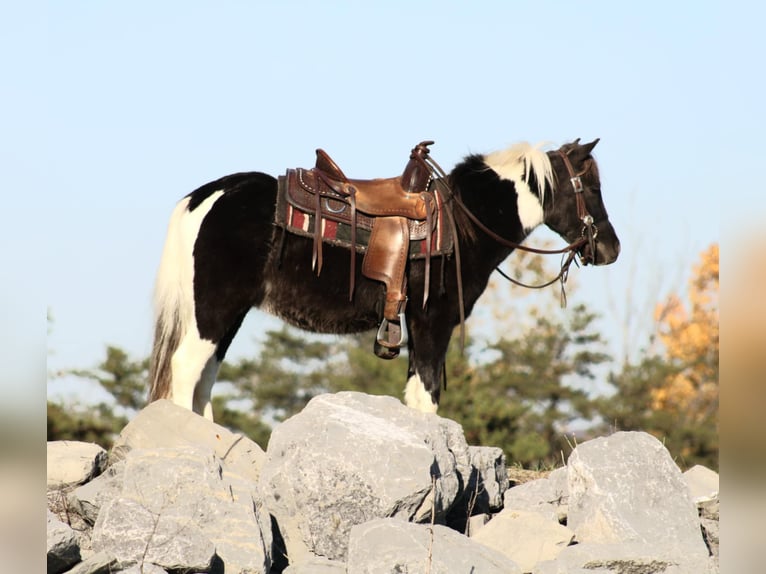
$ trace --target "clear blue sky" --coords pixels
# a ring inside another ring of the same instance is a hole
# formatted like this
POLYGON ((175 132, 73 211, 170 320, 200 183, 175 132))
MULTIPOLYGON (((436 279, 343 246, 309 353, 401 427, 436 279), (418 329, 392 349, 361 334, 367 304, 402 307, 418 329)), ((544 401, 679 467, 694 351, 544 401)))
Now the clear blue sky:
MULTIPOLYGON (((137 358, 148 355, 151 342, 151 292, 168 219, 175 202, 198 185, 234 171, 258 170, 277 175, 287 167, 311 164, 315 147, 323 147, 357 177, 386 176, 401 170, 406 152, 418 140, 434 139, 433 155, 445 168, 468 153, 493 151, 520 140, 560 142, 601 137, 597 150, 606 205, 622 241, 622 259, 609 268, 575 270, 582 298, 604 314, 600 324, 606 333, 619 333, 619 322, 643 305, 642 294, 682 287, 698 252, 722 236, 722 213, 764 213, 764 193, 753 190, 749 173, 763 162, 762 72, 751 67, 763 56, 763 8, 699 2, 319 2, 73 1, 5 8, 0 23, 4 64, 10 80, 3 93, 2 166, 8 162, 3 188, 4 299, 10 300, 3 345, 12 355, 26 339, 37 341, 41 314, 49 308, 54 320, 47 342, 47 370, 96 366, 107 344, 119 345, 137 358), (633 310, 623 299, 629 284, 638 292, 633 310), (609 292, 618 309, 605 302, 609 292)), ((261 320, 250 318, 233 349, 235 357, 248 352, 261 320)))

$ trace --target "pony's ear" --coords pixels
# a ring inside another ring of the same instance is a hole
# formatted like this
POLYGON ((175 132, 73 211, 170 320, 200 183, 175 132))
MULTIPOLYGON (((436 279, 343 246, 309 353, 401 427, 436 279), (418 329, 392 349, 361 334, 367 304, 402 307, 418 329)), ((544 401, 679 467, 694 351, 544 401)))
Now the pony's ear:
POLYGON ((600 140, 600 138, 596 138, 596 139, 589 143, 585 144, 584 143, 582 147, 585 154, 585 155, 589 155, 598 143, 600 140))

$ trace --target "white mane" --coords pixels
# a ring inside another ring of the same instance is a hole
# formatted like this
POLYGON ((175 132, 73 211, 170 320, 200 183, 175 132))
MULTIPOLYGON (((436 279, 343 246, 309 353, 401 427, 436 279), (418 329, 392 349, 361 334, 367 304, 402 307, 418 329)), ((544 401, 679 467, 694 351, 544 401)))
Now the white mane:
POLYGON ((545 143, 539 143, 534 146, 526 142, 516 144, 505 150, 493 152, 485 156, 485 163, 502 178, 517 182, 525 181, 524 175, 534 171, 537 181, 537 194, 542 204, 544 198, 546 183, 554 189, 554 178, 550 160, 546 152, 541 149, 545 143))

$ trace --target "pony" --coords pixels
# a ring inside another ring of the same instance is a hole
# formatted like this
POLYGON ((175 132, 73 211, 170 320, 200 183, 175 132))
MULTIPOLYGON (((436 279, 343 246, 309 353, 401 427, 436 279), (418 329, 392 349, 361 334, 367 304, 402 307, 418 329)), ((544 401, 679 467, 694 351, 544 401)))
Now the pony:
MULTIPOLYGON (((278 179, 259 171, 230 174, 200 187, 179 201, 171 216, 155 286, 154 340, 150 364, 150 401, 166 398, 212 420, 211 393, 220 365, 247 312, 256 306, 305 331, 348 335, 378 328, 382 320, 383 284, 360 274, 362 254, 357 253, 354 294, 349 302, 350 253, 346 248, 324 244, 322 273, 312 270, 312 239, 287 231, 275 221, 278 179)), ((445 203, 455 227, 455 257, 437 257, 431 262, 429 273, 441 278, 440 288, 422 305, 427 264, 421 259, 409 259, 406 270, 408 305, 406 315, 408 370, 403 402, 423 412, 437 412, 446 353, 454 329, 471 311, 487 285, 491 272, 539 226, 544 224, 568 242, 569 263, 576 254, 584 265, 605 265, 616 261, 621 247, 602 200, 598 166, 592 152, 599 139, 582 145, 578 139, 550 152, 524 142, 493 153, 468 155, 448 173, 438 169, 432 180, 447 190, 445 203)))

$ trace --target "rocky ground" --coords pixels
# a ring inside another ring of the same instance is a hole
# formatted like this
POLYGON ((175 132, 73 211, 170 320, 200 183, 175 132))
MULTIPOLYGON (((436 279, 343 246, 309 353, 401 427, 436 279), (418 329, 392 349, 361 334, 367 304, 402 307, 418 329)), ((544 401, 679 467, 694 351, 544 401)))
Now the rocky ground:
POLYGON ((500 448, 467 446, 461 426, 451 420, 410 410, 395 399, 348 392, 318 396, 302 412, 276 427, 266 452, 253 442, 166 401, 151 403, 126 426, 109 454, 93 443, 48 442, 48 497, 47 544, 48 572, 78 574, 115 573, 172 574, 185 572, 320 574, 360 573, 645 574, 713 573, 718 571, 718 474, 699 466, 682 473, 661 443, 646 433, 622 432, 578 444, 563 467, 540 476, 513 469, 511 480, 500 448))

